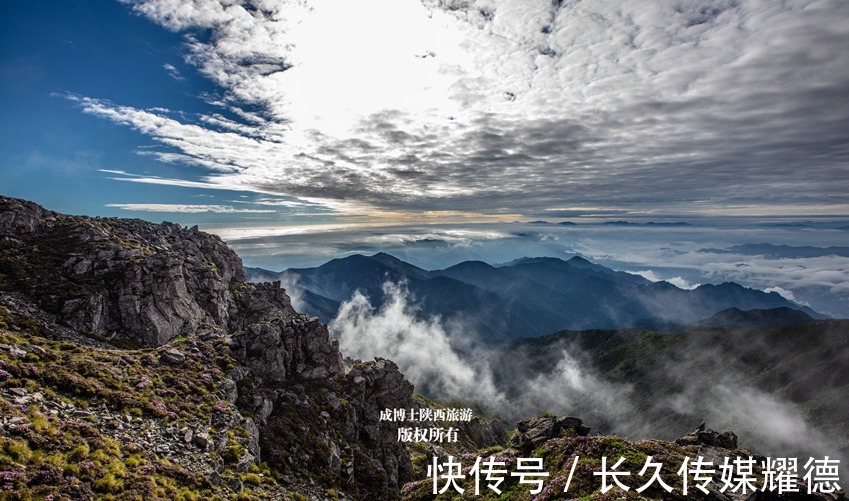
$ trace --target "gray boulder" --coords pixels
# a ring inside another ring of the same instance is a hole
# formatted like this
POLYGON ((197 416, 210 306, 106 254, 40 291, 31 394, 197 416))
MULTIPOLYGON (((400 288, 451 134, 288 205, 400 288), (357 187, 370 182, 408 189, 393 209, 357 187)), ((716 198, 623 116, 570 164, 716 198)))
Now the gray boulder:
POLYGON ((591 429, 584 426, 581 419, 574 417, 539 416, 534 418, 517 422, 517 431, 510 440, 510 446, 518 449, 527 454, 551 439, 566 435, 575 436, 587 436, 591 429))

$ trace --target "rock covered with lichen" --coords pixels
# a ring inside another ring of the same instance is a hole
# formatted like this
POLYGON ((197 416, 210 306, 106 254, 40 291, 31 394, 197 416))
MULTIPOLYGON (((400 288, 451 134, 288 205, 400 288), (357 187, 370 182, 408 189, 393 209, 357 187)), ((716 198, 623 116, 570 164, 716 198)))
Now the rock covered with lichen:
POLYGON ((73 216, 52 212, 30 202, 0 197, 0 271, 3 275, 3 290, 24 291, 42 309, 55 315, 60 322, 79 332, 145 347, 159 346, 182 334, 190 334, 203 324, 227 325, 232 304, 231 285, 244 282, 241 260, 220 238, 171 223, 157 225, 138 220, 73 216))
POLYGON ((511 438, 509 444, 513 447, 527 453, 532 451, 550 439, 556 438, 563 435, 586 436, 590 433, 590 428, 584 426, 581 419, 574 417, 560 417, 552 415, 543 415, 533 418, 519 421, 516 426, 516 432, 511 438))

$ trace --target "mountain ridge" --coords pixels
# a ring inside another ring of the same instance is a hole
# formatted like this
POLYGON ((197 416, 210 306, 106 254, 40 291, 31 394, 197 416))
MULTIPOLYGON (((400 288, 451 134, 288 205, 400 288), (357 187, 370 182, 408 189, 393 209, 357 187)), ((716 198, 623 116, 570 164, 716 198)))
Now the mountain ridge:
MULTIPOLYGON (((480 261, 465 261, 441 270, 424 270, 385 253, 369 256, 357 254, 333 260, 318 267, 286 270, 277 274, 298 277, 294 285, 336 302, 347 301, 356 290, 364 292, 378 309, 384 300, 382 286, 385 281, 402 282, 421 305, 421 315, 448 318, 461 314, 483 338, 494 342, 519 337, 529 331, 537 335, 544 335, 564 329, 609 329, 638 327, 666 329, 670 326, 695 324, 729 308, 745 310, 779 308, 792 308, 815 318, 826 318, 809 308, 792 302, 773 292, 767 293, 729 282, 718 284, 703 284, 691 290, 681 289, 666 281, 652 282, 638 275, 613 270, 592 262, 581 256, 574 256, 567 260, 550 257, 525 257, 498 266, 480 261), (510 318, 525 318, 520 324, 510 318), (447 310, 440 305, 451 304, 447 310)), ((325 309, 321 318, 328 323, 332 318, 325 309)))

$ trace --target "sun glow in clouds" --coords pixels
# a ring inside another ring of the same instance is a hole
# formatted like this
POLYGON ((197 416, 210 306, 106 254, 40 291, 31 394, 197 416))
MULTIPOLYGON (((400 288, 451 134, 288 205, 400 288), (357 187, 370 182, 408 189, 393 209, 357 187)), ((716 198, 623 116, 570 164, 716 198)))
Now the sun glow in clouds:
POLYGON ((448 25, 454 22, 443 15, 428 18, 428 12, 421 3, 392 0, 376 0, 365 2, 338 2, 326 0, 312 3, 312 10, 287 36, 297 41, 293 51, 293 68, 281 76, 281 83, 288 89, 285 113, 300 130, 315 129, 340 139, 347 137, 359 127, 363 119, 380 110, 401 110, 419 119, 436 115, 445 120, 445 111, 450 109, 448 88, 453 82, 441 69, 453 64, 461 64, 462 53, 454 49, 463 41, 457 30, 448 25))
POLYGON ((848 182, 843 146, 849 138, 841 124, 849 120, 849 112, 834 101, 849 88, 844 69, 849 63, 846 1, 830 0, 789 5, 753 2, 620 2, 614 6, 600 3, 502 0, 455 2, 404 0, 332 1, 255 1, 244 5, 222 0, 124 0, 136 12, 186 37, 186 60, 219 87, 220 93, 206 100, 220 111, 193 116, 114 104, 101 97, 72 97, 87 113, 130 126, 159 143, 163 149, 144 153, 186 169, 186 179, 124 176, 125 181, 218 187, 342 203, 339 212, 418 212, 435 211, 541 214, 554 206, 607 211, 716 213, 719 207, 739 207, 732 214, 823 214, 846 210, 846 193, 834 190, 835 183, 848 182))

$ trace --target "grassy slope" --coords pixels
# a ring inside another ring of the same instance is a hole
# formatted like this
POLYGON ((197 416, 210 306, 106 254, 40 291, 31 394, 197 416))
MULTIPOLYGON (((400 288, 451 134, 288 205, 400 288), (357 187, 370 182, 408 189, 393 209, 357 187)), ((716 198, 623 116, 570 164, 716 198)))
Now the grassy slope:
POLYGON ((172 460, 135 442, 117 439, 135 428, 152 432, 150 439, 164 444, 165 433, 192 428, 206 428, 213 439, 218 438, 215 423, 227 419, 233 409, 229 403, 220 399, 215 390, 233 360, 218 355, 212 342, 181 340, 159 349, 137 350, 103 349, 50 339, 46 331, 33 332, 35 325, 2 309, 0 313, 0 343, 15 348, 0 350, 0 413, 7 424, 0 429, 0 499, 121 499, 229 499, 235 495, 223 485, 238 478, 246 488, 239 499, 266 499, 273 493, 283 497, 283 491, 265 466, 238 469, 236 464, 244 447, 245 430, 238 425, 227 430, 228 445, 217 453, 187 444, 172 460), (159 353, 173 347, 186 353, 186 361, 179 367, 158 363, 159 353), (219 465, 222 484, 213 485, 209 473, 219 465), (103 416, 119 417, 116 423, 103 416))

